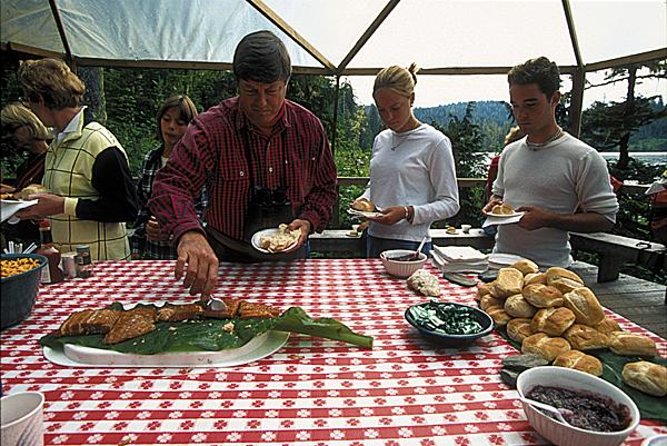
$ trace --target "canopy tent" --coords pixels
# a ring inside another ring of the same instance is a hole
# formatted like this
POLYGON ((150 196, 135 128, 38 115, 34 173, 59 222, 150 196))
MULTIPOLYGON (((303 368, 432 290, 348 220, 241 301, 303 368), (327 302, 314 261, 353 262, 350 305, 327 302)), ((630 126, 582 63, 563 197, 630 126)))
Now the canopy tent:
POLYGON ((82 66, 168 67, 198 69, 230 69, 235 45, 247 33, 261 29, 270 29, 280 36, 288 46, 296 72, 329 75, 372 75, 385 66, 418 60, 423 75, 502 75, 519 61, 542 55, 558 62, 563 73, 572 75, 572 113, 579 115, 586 72, 616 67, 621 65, 667 59, 667 1, 659 0, 600 1, 596 0, 206 0, 4 0, 0 3, 1 20, 0 37, 2 49, 31 55, 60 57, 82 66))

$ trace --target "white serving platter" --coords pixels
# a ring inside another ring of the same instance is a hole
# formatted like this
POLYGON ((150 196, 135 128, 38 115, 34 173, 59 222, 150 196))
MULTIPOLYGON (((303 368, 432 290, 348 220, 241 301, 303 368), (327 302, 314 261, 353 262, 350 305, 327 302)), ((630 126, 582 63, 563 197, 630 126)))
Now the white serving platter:
POLYGON ((289 337, 289 333, 280 331, 269 331, 253 339, 240 348, 215 351, 183 352, 148 355, 131 354, 70 344, 66 344, 62 351, 53 349, 47 346, 43 347, 43 352, 46 359, 55 364, 70 367, 89 367, 106 368, 129 367, 164 367, 187 368, 210 367, 231 367, 250 363, 261 359, 270 356, 284 346, 289 337))

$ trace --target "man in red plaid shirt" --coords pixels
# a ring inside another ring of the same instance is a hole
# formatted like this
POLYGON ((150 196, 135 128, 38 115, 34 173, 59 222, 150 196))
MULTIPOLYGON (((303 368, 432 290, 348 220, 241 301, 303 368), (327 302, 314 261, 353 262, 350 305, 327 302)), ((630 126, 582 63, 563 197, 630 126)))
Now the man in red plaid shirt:
POLYGON ((169 160, 156 176, 149 207, 165 231, 173 233, 178 255, 175 271, 178 280, 185 272, 184 286, 190 288, 190 293, 206 296, 212 292, 217 281, 218 261, 246 261, 306 257, 308 233, 324 230, 331 217, 336 195, 337 173, 327 137, 320 120, 311 112, 286 98, 286 92, 291 73, 290 57, 283 42, 270 31, 258 31, 245 36, 238 45, 234 54, 233 67, 239 95, 223 101, 197 117, 175 147, 169 160), (287 222, 290 230, 299 229, 301 233, 297 245, 288 254, 262 255, 251 247, 249 241, 254 230, 276 226, 287 222), (208 226, 203 229, 195 212, 194 200, 205 183, 209 194, 209 200, 205 215, 208 226))

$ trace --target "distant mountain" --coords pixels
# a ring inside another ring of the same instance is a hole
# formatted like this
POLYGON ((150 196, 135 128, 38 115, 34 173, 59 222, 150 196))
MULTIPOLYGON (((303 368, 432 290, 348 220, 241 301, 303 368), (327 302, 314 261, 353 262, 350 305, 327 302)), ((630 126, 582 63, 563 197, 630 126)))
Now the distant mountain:
MULTIPOLYGON (((474 111, 472 115, 473 122, 479 123, 486 122, 492 122, 501 127, 510 126, 513 122, 513 118, 508 104, 503 101, 477 101, 475 105, 474 111)), ((446 126, 453 116, 460 119, 464 116, 468 102, 459 102, 450 104, 427 108, 415 108, 414 112, 416 117, 423 122, 429 122, 434 121, 443 126, 446 126)))

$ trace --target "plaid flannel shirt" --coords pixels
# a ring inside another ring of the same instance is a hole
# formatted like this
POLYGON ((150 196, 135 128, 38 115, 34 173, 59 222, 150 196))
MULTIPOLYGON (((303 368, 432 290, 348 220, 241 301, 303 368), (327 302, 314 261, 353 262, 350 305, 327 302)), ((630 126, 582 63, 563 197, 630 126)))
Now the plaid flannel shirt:
MULTIPOLYGON (((168 260, 177 258, 176 248, 172 244, 172 240, 158 241, 151 241, 146 238, 146 225, 152 214, 148 208, 147 203, 150 198, 154 179, 157 173, 162 167, 162 156, 164 149, 164 145, 159 148, 152 150, 146 155, 142 164, 140 176, 138 180, 137 191, 139 210, 137 219, 133 227, 135 232, 131 238, 132 258, 139 259, 147 259, 168 260)), ((199 198, 195 203, 195 211, 200 221, 203 225, 203 217, 208 199, 205 184, 201 190, 201 194, 199 198)))

